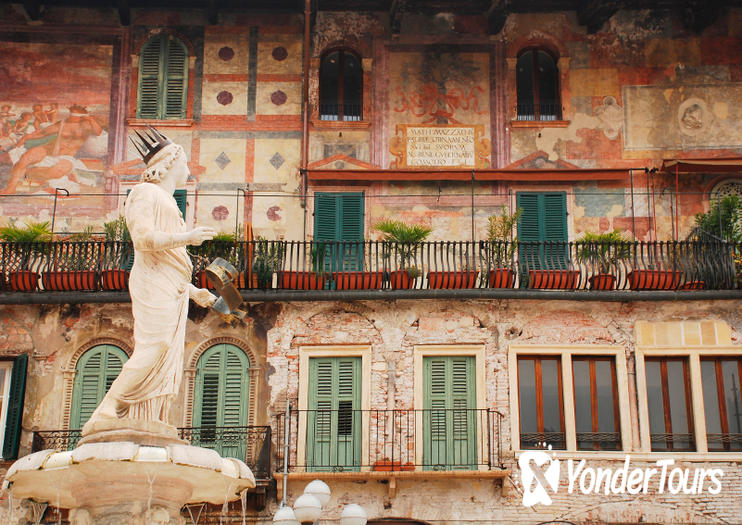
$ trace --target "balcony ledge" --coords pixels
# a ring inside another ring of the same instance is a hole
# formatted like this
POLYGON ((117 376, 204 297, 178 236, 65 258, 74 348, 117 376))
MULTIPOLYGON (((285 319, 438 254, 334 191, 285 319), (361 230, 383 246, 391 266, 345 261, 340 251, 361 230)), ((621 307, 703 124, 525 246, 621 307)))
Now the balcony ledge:
MULTIPOLYGON (((507 495, 508 485, 506 480, 511 474, 511 470, 495 468, 494 470, 467 470, 445 471, 425 471, 421 470, 407 471, 374 471, 370 470, 349 472, 291 472, 287 474, 288 481, 307 481, 320 478, 326 481, 351 481, 368 480, 387 481, 388 498, 394 498, 397 490, 397 480, 427 480, 466 479, 493 480, 496 485, 500 485, 503 497, 507 495)), ((283 499, 283 487, 282 483, 284 474, 280 472, 276 472, 273 477, 277 480, 278 500, 283 499)))
MULTIPOLYGON (((629 290, 609 291, 570 290, 506 289, 496 289, 447 289, 373 290, 339 291, 333 290, 321 290, 309 291, 274 289, 268 290, 242 290, 241 295, 247 303, 311 301, 357 301, 422 299, 443 300, 476 300, 511 299, 534 300, 587 301, 609 302, 735 300, 742 300, 742 290, 633 291, 629 290)), ((124 291, 56 292, 37 291, 35 292, 0 292, 0 304, 47 304, 126 303, 130 302, 129 293, 124 291)))

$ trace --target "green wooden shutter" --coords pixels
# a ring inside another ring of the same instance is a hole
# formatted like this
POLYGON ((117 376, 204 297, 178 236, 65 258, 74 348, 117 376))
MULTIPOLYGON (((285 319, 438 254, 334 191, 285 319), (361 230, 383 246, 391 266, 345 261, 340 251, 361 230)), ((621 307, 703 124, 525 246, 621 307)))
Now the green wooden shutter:
POLYGON ((232 457, 244 460, 246 456, 246 438, 240 427, 246 427, 249 403, 249 361, 241 348, 228 344, 219 344, 207 350, 198 360, 194 400, 193 425, 196 429, 193 433, 191 442, 195 445, 216 450, 224 457, 232 457))
POLYGON ((522 270, 531 269, 565 269, 568 265, 567 244, 549 245, 549 241, 564 243, 568 240, 566 216, 566 194, 562 192, 539 193, 533 192, 518 192, 517 197, 517 207, 523 210, 518 222, 518 239, 524 242, 519 245, 519 257, 522 270), (537 242, 541 244, 530 244, 537 242))
POLYGON ((171 37, 167 44, 167 71, 165 79, 164 94, 165 92, 164 118, 185 118, 186 114, 187 79, 188 71, 188 57, 187 50, 183 43, 176 39, 171 37))
POLYGON ((70 420, 70 429, 80 429, 86 423, 105 395, 113 382, 119 374, 128 357, 123 350, 113 345, 96 345, 81 356, 76 365, 70 420))
POLYGON ((326 248, 325 269, 331 272, 340 271, 356 271, 362 269, 363 263, 364 217, 364 193, 316 193, 315 198, 315 241, 346 241, 343 245, 330 243, 326 248))
POLYGON ((187 189, 175 189, 173 196, 180 211, 183 219, 185 220, 186 216, 187 198, 187 189))
POLYGON ((160 81, 164 66, 163 61, 164 57, 162 52, 163 36, 156 36, 148 41, 143 48, 140 56, 139 67, 139 83, 137 113, 138 118, 152 119, 156 119, 160 117, 159 107, 161 95, 160 90, 160 81))
POLYGON ((22 429, 22 421, 28 360, 28 354, 21 354, 14 359, 11 375, 11 380, 8 403, 6 418, 6 423, 2 455, 4 460, 13 460, 18 458, 19 445, 22 429))
POLYGON ((186 118, 188 69, 189 65, 187 49, 181 41, 169 35, 158 35, 149 40, 143 48, 140 56, 137 113, 138 118, 155 119, 186 118))
POLYGON ((311 471, 337 471, 358 470, 360 463, 360 433, 361 429, 360 392, 361 359, 356 357, 345 357, 341 358, 310 358, 309 363, 309 380, 306 452, 307 466, 311 471))
POLYGON ((437 470, 452 469, 476 469, 477 460, 476 437, 474 356, 442 356, 440 357, 425 357, 424 362, 424 428, 426 429, 424 447, 424 464, 426 468, 437 470))

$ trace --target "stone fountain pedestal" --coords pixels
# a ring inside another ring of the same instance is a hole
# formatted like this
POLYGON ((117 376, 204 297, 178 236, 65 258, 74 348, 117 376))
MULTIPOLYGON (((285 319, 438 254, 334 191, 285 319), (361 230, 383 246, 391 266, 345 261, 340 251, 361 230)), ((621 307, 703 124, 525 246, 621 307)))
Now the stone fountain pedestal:
POLYGON ((17 460, 8 471, 2 487, 9 488, 14 499, 30 499, 56 507, 70 509, 71 525, 180 525, 184 523, 180 512, 185 504, 205 503, 220 504, 238 499, 242 491, 255 486, 254 476, 245 463, 234 458, 223 458, 213 450, 191 446, 178 438, 175 427, 130 420, 115 420, 91 429, 74 450, 60 452, 47 450, 34 453, 17 460))

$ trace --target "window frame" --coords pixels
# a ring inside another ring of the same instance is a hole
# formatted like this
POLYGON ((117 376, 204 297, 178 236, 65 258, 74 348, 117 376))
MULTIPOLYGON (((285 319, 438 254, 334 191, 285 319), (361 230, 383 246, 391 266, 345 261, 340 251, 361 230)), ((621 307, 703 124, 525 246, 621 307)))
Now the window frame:
POLYGON ((622 457, 632 449, 633 445, 628 383, 628 372, 624 347, 611 345, 511 345, 508 351, 508 360, 510 399, 511 448, 517 454, 527 449, 522 448, 520 442, 520 420, 518 386, 518 356, 559 356, 561 360, 562 399, 564 416, 566 448, 561 452, 561 456, 583 457, 587 456, 622 457), (581 450, 577 448, 575 411, 573 389, 573 373, 572 356, 587 357, 612 357, 615 361, 616 379, 618 391, 618 401, 621 442, 621 448, 617 450, 581 450))
MULTIPOLYGON (((541 362, 544 359, 557 362, 557 372, 558 388, 560 400, 559 407, 560 433, 565 435, 564 441, 566 446, 566 436, 564 411, 564 385, 561 356, 531 355, 519 355, 516 360, 518 387, 518 415, 519 423, 521 419, 520 404, 520 361, 525 360, 534 361, 534 379, 536 384, 542 383, 543 373, 541 362)), ((543 388, 536 395, 537 426, 541 428, 537 429, 537 434, 545 434, 543 427, 543 388)), ((519 440, 522 434, 519 424, 519 440)), ((555 450, 564 450, 564 448, 555 448, 555 450)))
MULTIPOLYGON (((597 377, 595 367, 595 363, 599 361, 605 361, 610 364, 611 374, 611 387, 613 398, 613 410, 614 428, 618 430, 619 437, 621 428, 619 403, 618 380, 615 359, 609 356, 581 355, 577 355, 572 359, 573 371, 573 383, 572 388, 573 399, 576 399, 576 385, 574 381, 574 365, 575 361, 586 361, 589 363, 590 377, 589 381, 591 408, 591 423, 592 429, 591 433, 600 433, 596 426, 599 413, 597 403, 597 377)), ((593 440, 593 450, 609 451, 612 449, 606 449, 594 448, 600 440, 593 440)), ((579 448, 579 438, 577 442, 577 450, 591 450, 589 449, 579 448)), ((617 450, 623 449, 623 442, 621 445, 617 450)), ((577 424, 575 413, 575 427, 577 424)), ((576 436, 580 433, 576 431, 576 436)))
MULTIPOLYGON (((307 411, 309 407, 310 358, 361 357, 361 376, 358 383, 361 389, 360 396, 361 424, 360 422, 361 459, 369 457, 369 436, 371 367, 371 361, 372 349, 370 344, 349 345, 319 345, 303 346, 299 348, 298 414, 297 437, 297 465, 302 465, 295 470, 303 472, 312 471, 306 468, 306 460, 307 444, 306 440, 307 426, 307 411)), ((361 466, 360 471, 367 471, 369 466, 361 466)))
POLYGON ((166 32, 150 35, 139 49, 137 67, 137 84, 135 117, 139 120, 149 120, 182 121, 188 117, 189 88, 191 71, 191 53, 189 47, 184 40, 177 35, 166 32), (158 107, 156 116, 141 116, 143 69, 144 65, 142 59, 144 51, 151 45, 155 45, 154 40, 158 40, 159 52, 158 56, 159 68, 157 80, 157 101, 158 107), (167 102, 168 80, 170 76, 170 58, 169 47, 173 40, 181 47, 184 54, 184 65, 182 74, 183 90, 181 97, 181 114, 177 116, 167 116, 167 102))
POLYGON ((344 47, 334 47, 324 51, 321 55, 319 61, 319 66, 317 70, 318 80, 317 119, 319 122, 326 123, 330 122, 346 124, 351 123, 357 123, 366 121, 365 116, 365 109, 364 98, 365 100, 363 58, 361 54, 350 48, 344 47), (354 56, 360 67, 360 117, 346 120, 344 112, 345 103, 344 92, 344 54, 350 54, 354 56), (322 110, 323 94, 323 87, 322 76, 324 64, 327 57, 336 52, 339 53, 338 75, 337 78, 337 90, 338 94, 335 103, 338 108, 336 119, 324 119, 322 110))
MULTIPOLYGON (((475 383, 474 409, 487 409, 486 394, 486 365, 485 346, 481 344, 428 344, 426 345, 414 345, 413 350, 413 407, 416 411, 415 422, 416 428, 424 430, 415 434, 415 465, 423 465, 425 440, 423 414, 425 406, 424 357, 474 357, 475 383)), ((486 447, 486 443, 479 443, 483 440, 477 440, 477 463, 481 463, 480 458, 487 457, 488 451, 478 446, 486 447)), ((480 426, 481 421, 477 417, 477 435, 481 436, 484 431, 480 426)), ((477 470, 483 471, 487 470, 487 465, 479 464, 477 470)))
POLYGON ((12 372, 14 361, 10 360, 2 360, 0 363, 0 368, 5 369, 5 382, 2 389, 0 401, 2 402, 2 408, 0 411, 0 445, 5 444, 7 417, 10 398, 10 389, 12 378, 12 372))
MULTIPOLYGON (((735 361, 737 362, 738 377, 742 378, 742 356, 704 356, 699 359, 702 366, 704 361, 714 363, 714 372, 716 380, 716 402, 719 413, 719 419, 721 434, 733 434, 729 431, 728 410, 726 403, 726 397, 723 395, 726 391, 721 362, 722 360, 735 361)), ((742 452, 742 448, 732 449, 730 444, 729 448, 724 448, 721 450, 713 450, 708 452, 742 452)), ((706 403, 712 402, 704 397, 704 419, 706 416, 706 403)), ((739 395, 740 384, 737 385, 739 395)), ((708 431, 706 435, 708 447, 708 431)), ((703 377, 703 368, 701 371, 703 377)))
POLYGON ((539 46, 528 46, 519 50, 516 59, 515 74, 516 72, 516 113, 515 120, 521 122, 543 122, 550 123, 562 121, 561 92, 560 72, 559 65, 559 57, 554 55, 549 49, 539 46), (541 103, 539 85, 538 60, 538 52, 544 52, 553 62, 555 72, 554 81, 557 100, 555 101, 556 109, 553 118, 545 119, 541 118, 541 103), (533 96, 531 101, 533 106, 533 118, 520 118, 520 114, 518 110, 518 103, 519 95, 517 78, 518 74, 517 68, 522 56, 531 51, 533 57, 531 62, 533 85, 533 96))
POLYGON ((649 454, 653 457, 666 457, 681 461, 684 457, 693 460, 726 461, 742 461, 742 451, 709 451, 707 442, 705 404, 703 396, 701 365, 701 357, 721 357, 742 358, 742 347, 727 345, 689 345, 684 347, 672 346, 637 346, 635 354, 640 443, 640 451, 649 454), (646 385, 646 364, 644 360, 648 357, 680 357, 688 359, 691 405, 695 451, 660 452, 651 450, 651 444, 648 405, 648 397, 646 385))

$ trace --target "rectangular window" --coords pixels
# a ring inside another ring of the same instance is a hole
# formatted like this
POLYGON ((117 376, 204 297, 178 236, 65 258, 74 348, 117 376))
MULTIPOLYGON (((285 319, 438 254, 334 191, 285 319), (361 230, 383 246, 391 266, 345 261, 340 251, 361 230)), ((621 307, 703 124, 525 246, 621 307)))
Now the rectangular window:
POLYGON ((656 451, 695 451, 695 441, 694 437, 688 360, 684 358, 647 358, 645 362, 647 395, 649 408, 651 450, 656 451))
POLYGON ((570 265, 567 241, 568 237, 566 192, 518 192, 516 196, 518 208, 523 209, 517 225, 519 242, 518 249, 519 264, 524 275, 523 279, 527 278, 527 270, 566 270, 570 265))
POLYGON ((618 392, 615 365, 615 359, 611 357, 572 357, 576 435, 577 441, 577 448, 581 450, 618 450, 622 448, 621 441, 618 402, 618 392))
POLYGON ((476 429, 477 415, 475 396, 475 356, 436 356, 424 358, 423 368, 425 391, 423 421, 425 430, 424 457, 423 463, 426 469, 440 470, 457 469, 475 470, 477 463, 476 429))
POLYGON ((13 363, 11 362, 0 362, 0 444, 4 443, 9 397, 10 392, 11 374, 13 363))
POLYGON ((701 359, 701 367, 708 451, 742 451, 742 395, 740 391, 740 379, 742 379, 742 358, 737 357, 733 358, 714 357, 701 359))
POLYGON ((361 458, 361 421, 360 398, 361 357, 325 357, 327 358, 309 358, 309 389, 307 419, 306 452, 307 468, 312 471, 345 471, 358 470, 361 458))
POLYGON ((566 448, 564 425, 564 417, 562 399, 563 391, 562 384, 561 361, 560 357, 524 356, 518 356, 518 382, 520 425, 520 440, 522 449, 538 448, 540 443, 545 443, 556 449, 562 449, 566 448))

